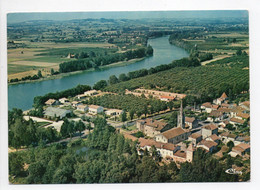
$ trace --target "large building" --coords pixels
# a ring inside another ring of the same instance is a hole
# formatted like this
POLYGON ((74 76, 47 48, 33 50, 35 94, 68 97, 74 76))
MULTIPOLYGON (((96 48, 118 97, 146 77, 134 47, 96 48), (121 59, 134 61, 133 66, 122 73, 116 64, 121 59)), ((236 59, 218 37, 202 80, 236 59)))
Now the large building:
POLYGON ((152 119, 153 118, 148 118, 144 120, 140 120, 136 121, 136 125, 138 130, 141 131, 146 135, 150 137, 153 137, 158 134, 163 133, 161 132, 168 130, 170 126, 166 123, 152 119))
POLYGON ((171 143, 176 144, 182 141, 187 140, 189 135, 190 135, 190 132, 187 130, 185 130, 179 127, 175 128, 173 128, 162 133, 155 136, 155 140, 159 142, 167 143, 171 143))
POLYGON ((44 116, 46 117, 53 118, 57 118, 61 119, 65 117, 72 112, 69 110, 62 109, 53 107, 48 107, 44 112, 44 116))

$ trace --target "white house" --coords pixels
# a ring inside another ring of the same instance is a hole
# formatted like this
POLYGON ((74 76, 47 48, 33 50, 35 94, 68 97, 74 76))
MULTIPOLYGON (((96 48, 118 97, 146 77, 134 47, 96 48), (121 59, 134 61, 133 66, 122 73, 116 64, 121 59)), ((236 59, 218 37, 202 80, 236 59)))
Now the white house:
POLYGON ((217 143, 213 141, 206 140, 202 140, 197 146, 197 148, 202 148, 209 152, 213 152, 217 147, 217 143))
POLYGON ((94 114, 102 113, 104 110, 105 109, 101 106, 93 105, 89 105, 89 113, 94 114))
POLYGON ((123 110, 115 109, 110 109, 106 111, 105 110, 105 114, 109 116, 117 116, 122 114, 123 112, 123 110))
POLYGON ((208 124, 210 125, 206 125, 202 127, 201 131, 203 139, 205 139, 205 138, 214 134, 218 134, 218 128, 217 126, 213 124, 208 124))
POLYGON ((84 99, 87 97, 85 94, 80 94, 78 95, 77 96, 77 97, 79 100, 84 99))
POLYGON ((198 126, 198 120, 194 117, 185 117, 185 125, 186 123, 189 127, 189 129, 197 128, 198 126))
POLYGON ((66 98, 61 98, 60 97, 59 102, 63 104, 68 102, 70 101, 66 98))
POLYGON ((77 110, 84 112, 86 112, 88 110, 88 106, 83 104, 81 104, 77 106, 77 110))

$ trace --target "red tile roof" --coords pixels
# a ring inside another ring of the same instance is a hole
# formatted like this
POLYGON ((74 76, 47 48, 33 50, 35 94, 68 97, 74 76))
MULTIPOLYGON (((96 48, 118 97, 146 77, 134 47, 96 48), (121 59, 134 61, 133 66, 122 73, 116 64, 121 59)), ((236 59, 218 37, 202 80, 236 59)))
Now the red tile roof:
POLYGON ((217 126, 213 124, 208 124, 210 125, 206 125, 201 128, 203 128, 209 130, 214 130, 218 128, 217 126))
POLYGON ((236 118, 231 118, 230 121, 236 123, 242 124, 246 121, 236 118))
POLYGON ((187 122, 191 123, 195 121, 195 117, 185 117, 185 122, 187 122))
POLYGON ((201 137, 202 135, 198 133, 194 133, 190 135, 191 138, 196 139, 201 137))
POLYGON ((219 137, 215 134, 212 135, 208 137, 211 138, 213 141, 218 140, 221 138, 219 137))
POLYGON ((226 93, 224 92, 221 96, 220 98, 226 99, 227 97, 226 93))
POLYGON ((168 139, 170 139, 186 133, 182 128, 178 127, 177 128, 173 128, 162 133, 162 135, 168 139))
POLYGON ((176 145, 168 143, 164 143, 158 142, 154 140, 150 139, 139 138, 140 147, 150 146, 154 146, 153 145, 157 148, 168 150, 172 150, 171 151, 175 150, 176 146, 176 145))
POLYGON ((167 123, 155 120, 151 118, 148 118, 144 120, 140 120, 136 121, 138 122, 145 125, 150 126, 154 128, 159 131, 163 129, 167 124, 167 123))
POLYGON ((203 140, 199 143, 199 145, 203 145, 209 148, 214 147, 212 146, 217 146, 217 143, 213 141, 203 140))
POLYGON ((175 152, 174 155, 175 156, 183 158, 186 158, 186 153, 184 151, 180 150, 179 150, 175 152))

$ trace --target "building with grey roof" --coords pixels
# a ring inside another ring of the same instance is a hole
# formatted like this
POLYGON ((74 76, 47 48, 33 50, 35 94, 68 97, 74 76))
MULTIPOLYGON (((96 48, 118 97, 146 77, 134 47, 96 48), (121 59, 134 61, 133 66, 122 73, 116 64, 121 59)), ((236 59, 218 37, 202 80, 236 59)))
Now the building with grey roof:
POLYGON ((44 112, 44 116, 51 117, 53 118, 56 117, 61 119, 65 117, 66 115, 72 113, 70 112, 72 111, 63 109, 52 107, 48 107, 44 112))

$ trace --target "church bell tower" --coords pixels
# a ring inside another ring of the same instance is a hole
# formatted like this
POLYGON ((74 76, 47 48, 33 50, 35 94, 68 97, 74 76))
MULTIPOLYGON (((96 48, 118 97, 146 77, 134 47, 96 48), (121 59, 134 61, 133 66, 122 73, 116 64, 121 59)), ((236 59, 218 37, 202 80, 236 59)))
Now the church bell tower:
POLYGON ((183 106, 182 101, 181 99, 181 104, 180 109, 177 120, 177 127, 185 128, 185 117, 183 111, 183 106))

